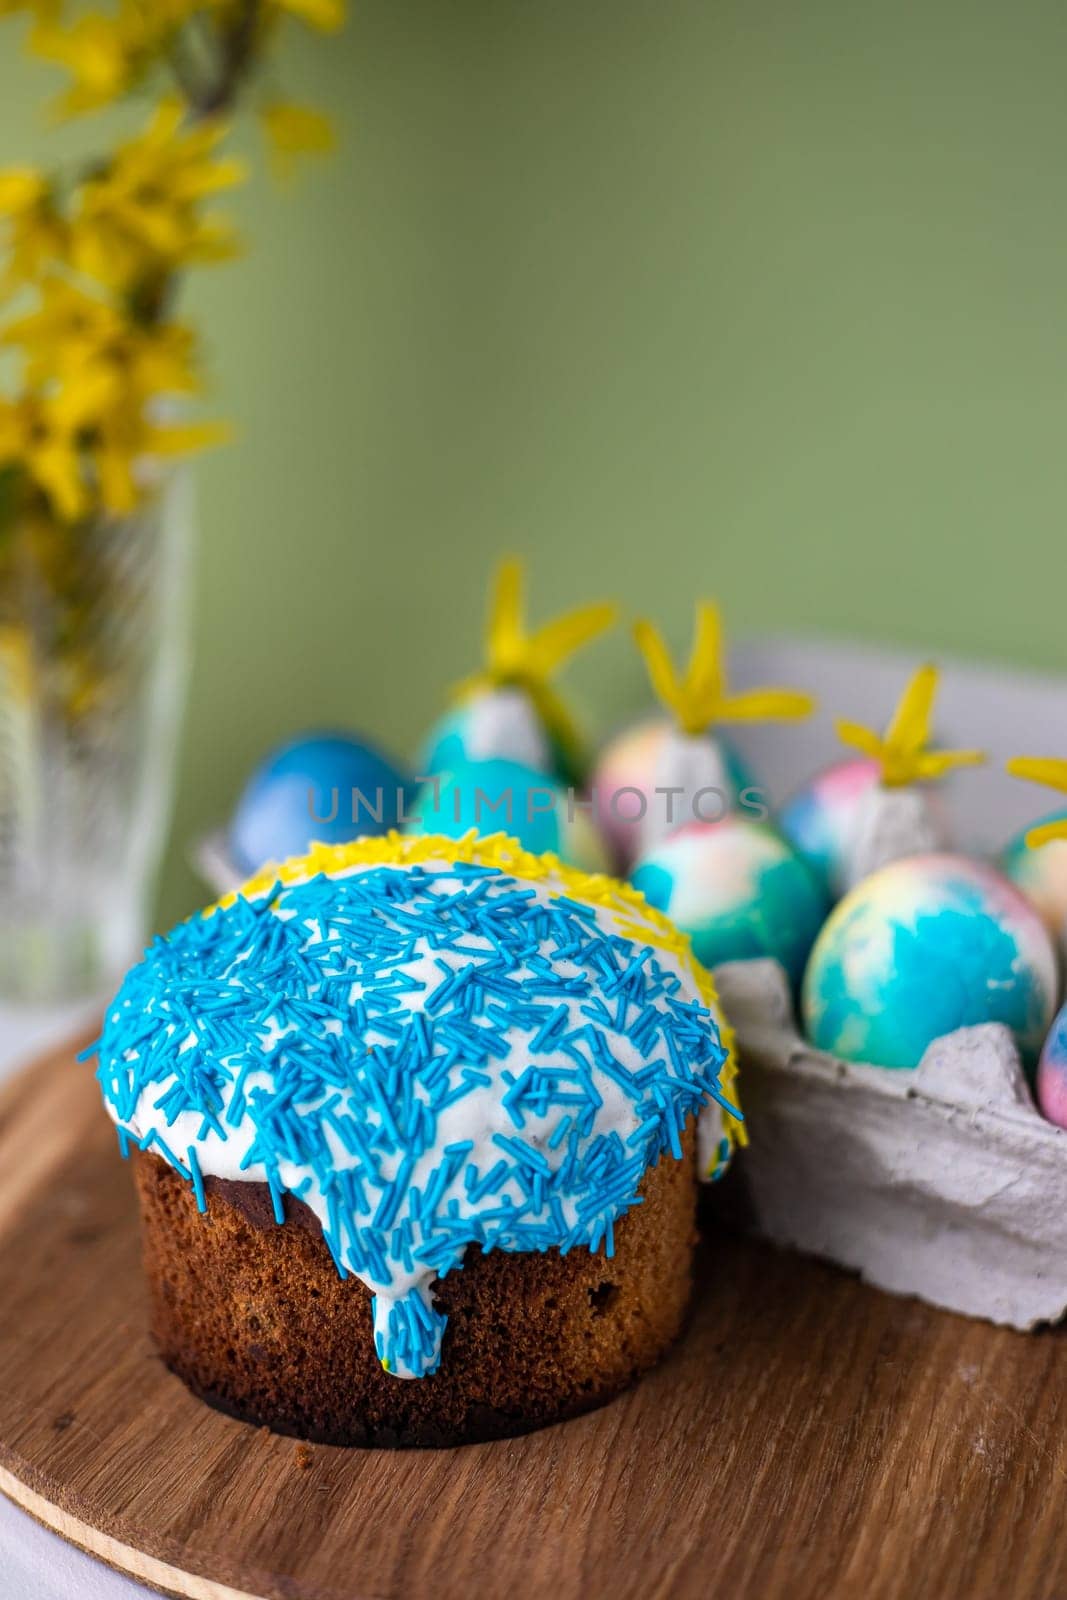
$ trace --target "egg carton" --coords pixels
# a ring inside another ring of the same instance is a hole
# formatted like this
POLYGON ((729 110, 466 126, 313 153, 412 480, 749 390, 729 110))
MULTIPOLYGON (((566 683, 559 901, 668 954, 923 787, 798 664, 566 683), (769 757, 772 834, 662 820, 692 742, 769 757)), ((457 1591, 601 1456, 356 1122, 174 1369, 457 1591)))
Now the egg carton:
POLYGON ((750 1142, 721 1201, 731 1215, 775 1243, 835 1262, 886 1292, 917 1297, 940 1308, 1024 1330, 1060 1320, 1067 1310, 1067 1132, 1043 1120, 1033 1101, 1012 1035, 1000 1023, 962 1028, 932 1042, 915 1072, 852 1064, 810 1047, 797 1030, 788 980, 777 961, 727 963, 714 970, 722 1006, 735 1031, 742 1072, 740 1088, 750 1142))

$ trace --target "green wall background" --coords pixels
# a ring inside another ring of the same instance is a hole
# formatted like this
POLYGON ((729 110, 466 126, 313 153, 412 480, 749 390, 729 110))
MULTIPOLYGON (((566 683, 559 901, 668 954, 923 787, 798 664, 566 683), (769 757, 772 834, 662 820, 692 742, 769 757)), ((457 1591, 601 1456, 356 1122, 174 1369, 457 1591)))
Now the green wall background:
MULTIPOLYGON (((288 193, 257 179, 236 203, 252 243, 249 258, 195 284, 189 302, 209 337, 218 409, 239 423, 237 444, 201 463, 195 673, 160 914, 169 921, 199 895, 181 856, 188 837, 225 814, 248 767, 273 740, 306 723, 353 723, 406 751, 475 657, 487 568, 505 547, 531 558, 534 608, 545 611, 606 592, 657 617, 682 643, 696 592, 719 594, 735 631, 819 631, 1067 668, 1063 634, 1067 508, 1067 11, 1060 4, 962 0, 714 0, 360 0, 343 40, 296 40, 289 87, 331 109, 342 124, 342 152, 288 193)), ((9 22, 0 59, 0 160, 88 145, 98 122, 45 136, 36 107, 52 78, 20 57, 9 22)), ((571 676, 597 722, 615 722, 644 701, 641 671, 623 636, 592 650, 571 676)))

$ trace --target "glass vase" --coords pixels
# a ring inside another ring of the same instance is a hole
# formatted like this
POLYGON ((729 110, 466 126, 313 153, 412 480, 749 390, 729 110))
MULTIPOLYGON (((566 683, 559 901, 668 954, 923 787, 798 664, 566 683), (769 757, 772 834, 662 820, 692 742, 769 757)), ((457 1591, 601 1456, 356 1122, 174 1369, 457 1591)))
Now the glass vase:
POLYGON ((0 529, 0 1001, 54 1002, 104 993, 144 945, 160 858, 170 818, 189 652, 188 608, 193 519, 191 476, 180 470, 154 491, 139 510, 127 517, 100 517, 71 529, 27 513, 0 529))

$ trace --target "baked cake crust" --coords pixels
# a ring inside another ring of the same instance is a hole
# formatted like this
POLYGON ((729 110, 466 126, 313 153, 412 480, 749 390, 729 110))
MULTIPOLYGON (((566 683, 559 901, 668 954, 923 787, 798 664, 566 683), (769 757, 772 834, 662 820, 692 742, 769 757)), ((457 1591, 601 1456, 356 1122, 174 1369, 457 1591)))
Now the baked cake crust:
POLYGON ((374 1348, 370 1291, 354 1276, 341 1279, 316 1217, 298 1200, 285 1196, 285 1225, 278 1225, 266 1184, 205 1179, 207 1213, 199 1213, 193 1190, 176 1170, 152 1152, 131 1153, 140 1202, 153 1334, 166 1365, 206 1402, 244 1420, 314 1441, 345 1445, 440 1447, 515 1435, 577 1415, 613 1399, 656 1361, 680 1332, 691 1288, 696 1206, 695 1136, 689 1127, 681 1161, 666 1156, 646 1173, 639 1192, 643 1200, 616 1223, 614 1257, 578 1245, 562 1257, 556 1248, 543 1253, 468 1250, 463 1266, 434 1284, 433 1297, 448 1319, 439 1371, 414 1382, 384 1372, 374 1348))

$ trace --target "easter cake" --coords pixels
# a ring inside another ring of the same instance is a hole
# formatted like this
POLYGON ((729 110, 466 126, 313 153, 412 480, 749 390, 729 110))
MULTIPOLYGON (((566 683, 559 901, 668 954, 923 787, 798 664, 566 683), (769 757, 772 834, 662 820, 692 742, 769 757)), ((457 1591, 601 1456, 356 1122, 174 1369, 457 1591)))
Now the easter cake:
POLYGON ((97 1054, 102 1097, 136 1170, 153 1331, 164 1361, 203 1399, 248 1421, 319 1441, 384 1445, 444 1445, 513 1434, 565 1418, 607 1401, 657 1360, 679 1331, 689 1298, 698 1178, 724 1169, 738 1120, 732 1070, 711 982, 676 929, 633 891, 608 878, 585 875, 507 840, 392 836, 315 850, 261 876, 151 946, 108 1010, 97 1054))

